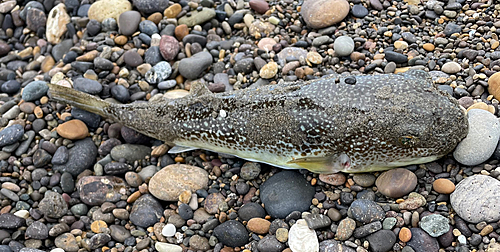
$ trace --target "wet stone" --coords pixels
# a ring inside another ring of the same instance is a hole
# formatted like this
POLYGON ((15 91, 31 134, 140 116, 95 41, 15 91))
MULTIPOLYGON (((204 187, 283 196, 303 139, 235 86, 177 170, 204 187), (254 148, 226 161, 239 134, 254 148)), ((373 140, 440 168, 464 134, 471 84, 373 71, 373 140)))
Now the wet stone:
POLYGON ((51 191, 47 191, 44 196, 44 198, 40 201, 39 208, 42 213, 46 216, 50 218, 59 218, 65 215, 68 209, 68 205, 67 204, 63 198, 59 193, 51 191))
POLYGON ((259 241, 257 245, 257 249, 260 251, 279 252, 283 251, 286 248, 284 244, 277 240, 276 236, 271 235, 267 235, 259 241))
POLYGON ((18 124, 14 124, 14 125, 5 128, 1 131, 0 132, 0 147, 1 147, 13 144, 18 142, 22 138, 24 134, 24 130, 23 126, 18 124))
POLYGON ((129 219, 134 225, 142 227, 147 227, 152 226, 159 221, 163 213, 163 208, 159 202, 155 198, 149 194, 145 194, 135 201, 131 211, 129 219))
POLYGON ((362 226, 355 229, 353 234, 355 238, 362 238, 367 236, 377 231, 382 229, 382 224, 380 221, 376 221, 362 226))
POLYGON ((102 90, 102 85, 97 81, 85 78, 78 78, 74 81, 73 86, 74 84, 74 89, 80 91, 90 94, 99 94, 102 90))
POLYGON ((117 225, 112 225, 108 228, 110 229, 110 234, 111 236, 115 241, 123 243, 127 238, 131 237, 130 231, 125 228, 125 227, 117 225))
POLYGON ((390 230, 381 230, 367 237, 367 241, 368 240, 370 244, 370 248, 371 248, 373 252, 383 252, 390 251, 396 241, 396 235, 390 230))
POLYGON ((119 201, 124 194, 121 194, 125 192, 126 185, 123 179, 117 177, 109 176, 87 176, 80 179, 77 184, 77 189, 80 195, 80 199, 86 204, 91 205, 100 205, 105 202, 115 202, 119 201))
POLYGON ((214 229, 214 234, 220 242, 227 246, 233 247, 237 247, 245 245, 248 241, 248 232, 244 225, 237 221, 233 220, 229 220, 221 224, 214 229))
POLYGON ((309 207, 315 192, 314 188, 299 173, 291 171, 283 171, 276 174, 267 180, 260 188, 261 192, 260 197, 264 205, 267 212, 274 218, 284 218, 293 211, 306 211, 309 207))
POLYGON ((243 205, 238 211, 238 215, 242 221, 247 221, 253 218, 264 218, 266 214, 266 213, 263 207, 257 203, 251 202, 243 205))
POLYGON ((92 167, 94 161, 97 155, 97 148, 91 138, 87 138, 75 142, 75 146, 69 149, 69 155, 68 162, 63 165, 54 165, 52 170, 63 172, 69 172, 71 175, 76 176, 82 172, 86 169, 92 167))
POLYGON ((411 228, 412 237, 408 243, 406 244, 409 246, 416 252, 438 251, 440 247, 438 243, 437 239, 432 237, 420 228, 411 228))
POLYGON ((329 217, 325 215, 317 214, 310 214, 305 216, 304 217, 305 222, 306 221, 309 228, 312 229, 318 229, 329 226, 331 223, 331 221, 329 217))
POLYGON ((42 81, 34 81, 30 83, 23 89, 22 95, 22 99, 27 102, 31 101, 34 101, 39 99, 46 94, 48 90, 48 86, 46 82, 42 81))
POLYGON ((36 221, 29 225, 28 227, 25 234, 28 238, 41 240, 46 239, 49 237, 49 230, 47 226, 43 223, 38 221, 36 221))
POLYGON ((398 198, 403 196, 414 190, 417 184, 417 179, 416 175, 412 172, 406 169, 402 168, 397 168, 385 172, 380 175, 376 180, 375 184, 377 187, 379 192, 389 197, 394 198, 398 198))
POLYGON ((0 215, 0 228, 11 229, 16 229, 22 226, 25 226, 26 221, 24 219, 14 215, 14 214, 9 213, 5 213, 0 215))
POLYGON ((349 209, 354 219, 364 224, 370 223, 374 221, 382 221, 385 216, 384 210, 378 205, 374 202, 369 200, 360 199, 354 201, 351 205, 349 209))

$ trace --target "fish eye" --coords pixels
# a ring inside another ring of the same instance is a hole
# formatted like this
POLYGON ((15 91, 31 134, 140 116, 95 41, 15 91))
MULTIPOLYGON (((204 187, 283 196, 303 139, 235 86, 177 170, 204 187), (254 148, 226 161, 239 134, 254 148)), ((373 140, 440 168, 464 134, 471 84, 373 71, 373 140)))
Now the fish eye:
POLYGON ((413 136, 401 136, 399 139, 399 143, 403 146, 408 148, 412 147, 416 144, 418 143, 419 139, 417 137, 413 136))

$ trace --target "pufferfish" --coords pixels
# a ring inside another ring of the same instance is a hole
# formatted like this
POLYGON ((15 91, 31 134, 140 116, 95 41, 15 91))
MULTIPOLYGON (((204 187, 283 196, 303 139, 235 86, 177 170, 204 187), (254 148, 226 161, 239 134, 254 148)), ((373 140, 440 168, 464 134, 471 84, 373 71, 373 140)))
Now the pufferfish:
POLYGON ((355 173, 379 171, 414 164, 431 162, 449 153, 468 134, 468 124, 464 110, 455 99, 435 87, 429 74, 421 70, 410 70, 404 73, 339 77, 332 76, 308 81, 293 82, 212 94, 202 82, 193 83, 189 95, 176 99, 164 99, 153 102, 137 102, 129 104, 115 104, 69 88, 49 84, 52 98, 113 120, 146 135, 163 141, 173 147, 169 152, 174 153, 195 149, 202 149, 236 156, 244 159, 268 164, 287 169, 306 169, 315 173, 355 173))

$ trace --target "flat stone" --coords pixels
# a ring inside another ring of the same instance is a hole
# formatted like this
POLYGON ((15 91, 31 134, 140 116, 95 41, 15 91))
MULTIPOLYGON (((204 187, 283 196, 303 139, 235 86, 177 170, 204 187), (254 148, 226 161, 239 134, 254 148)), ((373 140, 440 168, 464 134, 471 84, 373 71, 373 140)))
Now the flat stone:
POLYGON ((30 83, 23 89, 22 98, 23 100, 28 102, 33 101, 35 101, 39 99, 43 96, 47 94, 48 88, 49 90, 47 83, 43 81, 34 81, 30 83))
POLYGON ((216 14, 214 9, 208 8, 204 8, 200 11, 191 11, 191 16, 184 16, 178 20, 178 24, 180 25, 185 24, 189 27, 192 27, 196 25, 202 24, 206 22, 215 17, 216 14))
POLYGON ((22 125, 18 124, 14 124, 14 125, 7 127, 0 131, 0 147, 2 147, 10 145, 18 142, 23 137, 24 133, 24 128, 22 125))
POLYGON ((25 234, 27 238, 36 239, 40 240, 47 239, 49 236, 49 230, 47 226, 43 223, 39 221, 35 221, 30 225, 28 227, 25 234))
POLYGON ((96 21, 102 22, 108 18, 114 18, 116 21, 123 12, 132 10, 132 4, 127 0, 100 0, 102 1, 97 1, 93 3, 90 7, 88 11, 88 18, 98 20, 96 21))
POLYGON ((101 205, 105 202, 116 202, 120 200, 122 196, 126 195, 126 183, 120 178, 112 176, 85 176, 79 180, 76 186, 77 190, 80 195, 81 201, 88 205, 101 205))
POLYGON ((204 169, 193 166, 181 164, 174 164, 165 167, 154 175, 150 180, 148 189, 152 195, 161 200, 170 201, 177 201, 181 193, 188 190, 194 193, 200 189, 206 189, 208 185, 208 174, 204 169))
POLYGON ((468 222, 477 223, 484 221, 489 223, 498 221, 500 217, 497 212, 500 212, 500 206, 495 199, 500 192, 500 181, 497 180, 489 176, 483 175, 475 175, 464 179, 458 183, 454 192, 450 196, 450 201, 451 205, 457 214, 463 219, 468 222))
POLYGON ((417 179, 416 175, 412 172, 406 169, 402 168, 397 168, 385 172, 380 175, 377 179, 375 183, 377 187, 379 192, 389 197, 394 198, 398 198, 403 196, 414 190, 417 184, 417 179))
POLYGON ((5 213, 0 215, 0 228, 5 229, 16 229, 22 226, 24 226, 27 224, 26 223, 25 219, 19 217, 11 213, 5 213))
POLYGON ((67 139, 74 140, 83 139, 88 136, 89 132, 87 126, 82 121, 75 119, 74 119, 59 125, 57 128, 57 132, 60 136, 65 138, 67 139))
POLYGON ((330 226, 331 222, 330 218, 326 215, 318 214, 310 214, 305 216, 304 215, 304 220, 305 220, 307 224, 310 229, 319 229, 321 228, 330 226))
POLYGON ((419 227, 433 237, 438 237, 444 234, 449 231, 450 227, 448 218, 445 217, 439 214, 432 214, 430 215, 425 216, 420 220, 419 224, 419 227))
POLYGON ((395 243, 397 239, 396 240, 396 235, 390 230, 381 230, 367 237, 367 239, 373 252, 386 252, 392 250, 393 246, 395 243))

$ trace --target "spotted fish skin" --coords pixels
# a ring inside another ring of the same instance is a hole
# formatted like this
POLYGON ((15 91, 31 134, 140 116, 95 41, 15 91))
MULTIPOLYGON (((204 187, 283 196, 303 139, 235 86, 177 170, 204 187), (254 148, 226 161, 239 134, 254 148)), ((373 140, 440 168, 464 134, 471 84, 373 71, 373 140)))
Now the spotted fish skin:
POLYGON ((209 150, 238 156, 245 159, 267 163, 279 167, 296 169, 305 168, 318 173, 346 172, 351 173, 385 170, 390 168, 433 161, 450 152, 468 133, 468 124, 464 111, 455 99, 435 88, 429 75, 422 70, 411 70, 400 74, 350 76, 346 78, 329 77, 306 82, 299 82, 271 85, 256 89, 246 89, 217 94, 213 94, 200 84, 195 86, 188 96, 178 99, 152 103, 111 104, 85 94, 75 102, 75 97, 67 97, 67 93, 78 92, 73 90, 61 92, 61 87, 50 85, 54 98, 115 120, 146 135, 162 140, 169 144, 209 150))

